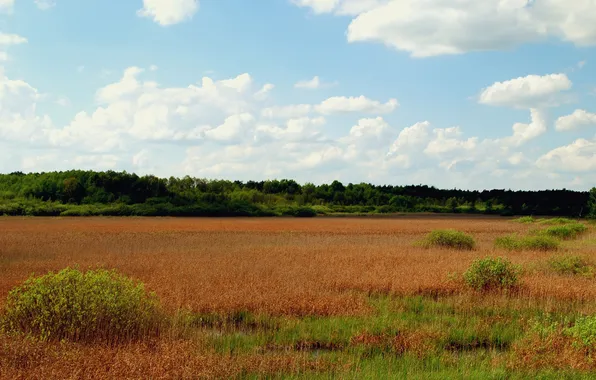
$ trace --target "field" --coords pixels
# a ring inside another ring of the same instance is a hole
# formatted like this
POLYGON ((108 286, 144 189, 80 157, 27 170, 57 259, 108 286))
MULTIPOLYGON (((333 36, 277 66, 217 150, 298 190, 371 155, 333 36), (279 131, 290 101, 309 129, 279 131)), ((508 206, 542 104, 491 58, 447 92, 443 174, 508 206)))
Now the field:
POLYGON ((591 227, 578 238, 563 240, 558 251, 495 249, 495 239, 512 234, 529 235, 538 225, 494 217, 423 217, 392 218, 234 219, 114 218, 0 218, 0 308, 11 290, 33 274, 39 275, 69 267, 85 269, 108 268, 139 280, 155 293, 174 322, 158 336, 138 342, 114 345, 79 342, 43 342, 20 335, 0 333, 0 378, 261 378, 400 378, 423 379, 468 378, 588 378, 596 368, 596 351, 565 332, 581 316, 596 313, 596 281, 591 270, 596 258, 596 237, 591 227), (475 259, 487 257, 505 257, 522 268, 519 287, 508 291, 479 291, 468 288, 461 276, 475 259), (419 243, 429 231, 440 229, 456 229, 474 236, 477 246, 472 250, 428 248, 419 243), (566 274, 549 264, 557 257, 581 256, 586 270, 575 274, 566 274))

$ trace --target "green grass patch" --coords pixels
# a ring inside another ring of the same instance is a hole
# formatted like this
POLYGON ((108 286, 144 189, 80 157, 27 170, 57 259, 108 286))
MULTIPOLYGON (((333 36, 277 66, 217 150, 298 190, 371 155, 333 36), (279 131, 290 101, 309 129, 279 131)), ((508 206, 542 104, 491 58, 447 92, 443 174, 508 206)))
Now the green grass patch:
POLYGON ((511 289, 519 286, 519 276, 521 268, 513 264, 505 258, 482 258, 474 261, 469 268, 464 274, 464 280, 467 285, 473 289, 482 291, 493 290, 511 289))
POLYGON ((113 271, 101 270, 83 272, 73 269, 64 269, 62 271, 28 279, 24 284, 10 291, 2 319, 2 329, 9 332, 22 332, 44 340, 100 341, 114 343, 141 339, 158 334, 164 320, 156 295, 146 292, 143 285, 113 271))
POLYGON ((541 251, 553 251, 559 249, 561 243, 556 239, 546 235, 530 236, 508 235, 509 236, 498 237, 495 241, 495 247, 512 251, 532 250, 541 251))
POLYGON ((580 256, 574 255, 561 255, 551 257, 548 262, 548 265, 551 270, 562 275, 579 275, 589 277, 594 277, 595 267, 587 260, 580 256))
POLYGON ((587 231, 587 227, 581 223, 570 223, 572 224, 558 225, 552 226, 538 232, 540 234, 551 237, 559 239, 566 240, 574 239, 578 237, 586 231, 587 231))
POLYGON ((575 220, 567 218, 548 218, 546 219, 542 219, 538 221, 539 224, 546 225, 564 225, 580 223, 575 220))
POLYGON ((475 248, 476 243, 473 237, 460 231, 452 230, 435 230, 428 234, 422 242, 423 246, 428 248, 433 247, 454 249, 463 250, 471 250, 475 248))
POLYGON ((514 222, 526 224, 530 224, 536 222, 536 220, 534 217, 530 216, 525 216, 519 218, 513 219, 514 222))

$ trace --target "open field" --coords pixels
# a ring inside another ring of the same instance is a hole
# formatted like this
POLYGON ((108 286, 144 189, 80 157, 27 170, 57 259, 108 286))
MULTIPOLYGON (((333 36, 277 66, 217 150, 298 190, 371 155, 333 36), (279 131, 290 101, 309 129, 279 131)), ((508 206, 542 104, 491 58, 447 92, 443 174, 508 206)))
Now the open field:
POLYGON ((559 332, 581 315, 596 313, 596 281, 592 275, 566 275, 551 269, 548 261, 560 255, 580 255, 587 263, 596 262, 596 237, 591 226, 579 239, 564 241, 557 252, 527 250, 515 251, 494 248, 495 239, 506 235, 530 233, 537 226, 502 218, 418 217, 410 218, 220 219, 124 218, 0 218, 0 307, 10 291, 34 273, 38 275, 68 267, 83 269, 108 268, 142 281, 157 296, 175 323, 157 337, 146 341, 115 346, 62 342, 42 342, 0 333, 0 378, 107 378, 296 377, 319 378, 527 378, 589 378, 591 370, 596 370, 596 350, 578 345, 571 337, 559 332), (467 288, 460 277, 474 260, 488 256, 502 256, 523 267, 520 287, 508 292, 478 292, 467 288), (467 251, 423 247, 417 243, 432 230, 452 228, 475 236, 476 249, 467 251))

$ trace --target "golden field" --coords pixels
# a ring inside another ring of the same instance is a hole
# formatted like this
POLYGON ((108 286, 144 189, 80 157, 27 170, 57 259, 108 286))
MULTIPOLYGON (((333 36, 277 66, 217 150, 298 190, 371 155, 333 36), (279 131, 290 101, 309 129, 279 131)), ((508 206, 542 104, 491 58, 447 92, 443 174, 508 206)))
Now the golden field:
MULTIPOLYGON (((172 315, 182 310, 201 315, 230 315, 241 312, 272 322, 276 329, 263 327, 227 329, 198 328, 164 332, 158 339, 116 347, 62 342, 46 343, 0 334, 0 378, 148 378, 285 377, 358 378, 363 377, 428 378, 424 374, 434 367, 437 378, 449 373, 466 378, 506 375, 524 377, 525 370, 570 371, 569 376, 588 376, 593 354, 577 350, 563 341, 557 358, 527 350, 533 338, 525 335, 525 318, 536 310, 564 314, 590 314, 596 312, 596 280, 585 276, 564 276, 548 270, 546 262, 554 254, 536 251, 506 251, 494 248, 495 238, 512 233, 526 234, 531 227, 505 218, 422 216, 386 218, 242 219, 108 218, 0 218, 0 307, 10 290, 34 274, 39 275, 69 267, 84 269, 109 268, 144 282, 172 315), (422 304, 423 313, 453 313, 459 318, 455 325, 467 330, 466 318, 480 336, 498 320, 520 324, 506 350, 480 344, 478 350, 439 350, 451 321, 442 317, 423 325, 409 314, 412 302, 422 304), (480 294, 466 288, 458 278, 476 258, 501 255, 524 267, 520 288, 510 294, 480 294), (478 247, 471 251, 423 248, 415 243, 435 229, 455 229, 474 235, 478 247), (348 347, 388 343, 393 348, 365 355, 348 347), (387 312, 387 324, 401 331, 398 338, 386 332, 378 315, 387 312), (387 355, 396 357, 394 366, 374 363, 387 355), (428 357, 437 358, 437 364, 427 364, 428 357), (366 323, 375 318, 374 329, 366 323), (480 317, 475 310, 484 310, 480 317)), ((592 228, 578 240, 564 242, 561 251, 596 260, 596 249, 592 228)))

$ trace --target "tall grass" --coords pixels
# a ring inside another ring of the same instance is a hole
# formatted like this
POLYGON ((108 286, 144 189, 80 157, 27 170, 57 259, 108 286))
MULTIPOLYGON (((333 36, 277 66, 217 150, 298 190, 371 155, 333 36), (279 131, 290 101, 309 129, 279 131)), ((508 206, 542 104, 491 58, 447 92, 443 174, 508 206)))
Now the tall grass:
POLYGON ((553 251, 559 249, 560 245, 559 241, 549 236, 531 236, 510 235, 499 237, 495 240, 494 244, 496 248, 504 249, 512 251, 534 250, 535 251, 553 251))
POLYGON ((587 228, 584 224, 580 223, 572 223, 568 224, 551 226, 539 232, 541 234, 555 238, 567 240, 576 238, 585 232, 587 228))

